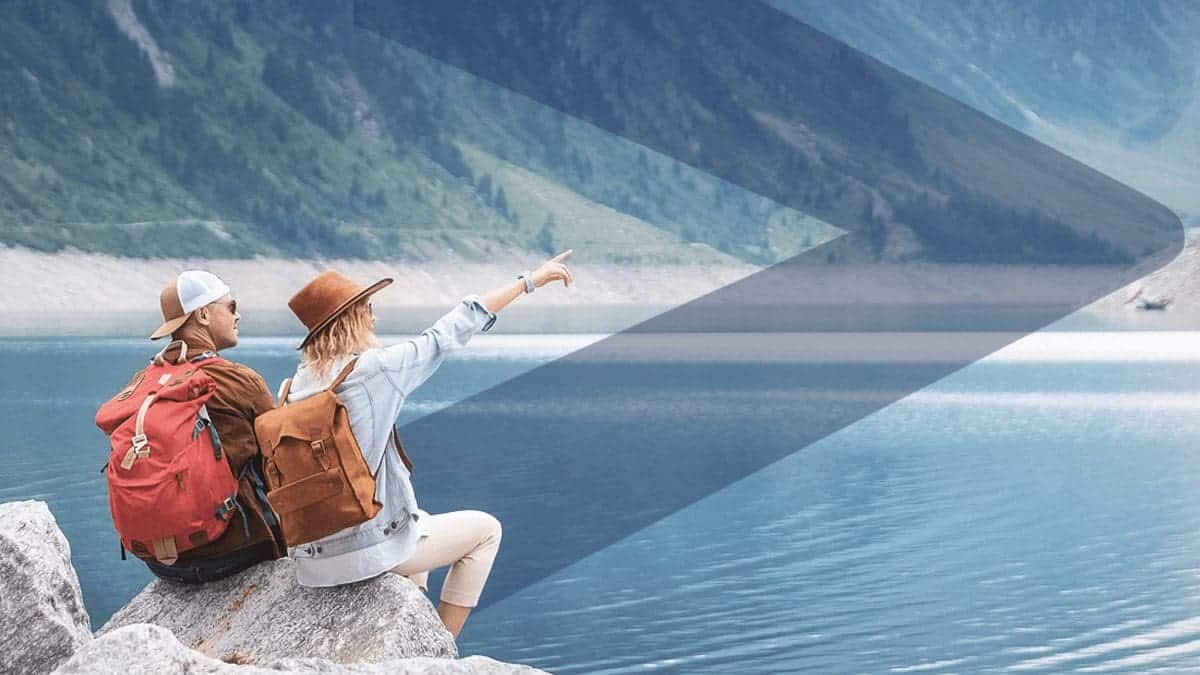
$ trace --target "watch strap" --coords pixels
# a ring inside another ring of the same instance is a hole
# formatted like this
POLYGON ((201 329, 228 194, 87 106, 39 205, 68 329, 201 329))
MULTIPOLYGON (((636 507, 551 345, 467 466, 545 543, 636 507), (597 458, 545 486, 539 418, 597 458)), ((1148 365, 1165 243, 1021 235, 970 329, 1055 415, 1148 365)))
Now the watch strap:
POLYGON ((516 277, 524 282, 524 291, 526 294, 533 293, 536 287, 532 279, 531 271, 527 270, 516 277))

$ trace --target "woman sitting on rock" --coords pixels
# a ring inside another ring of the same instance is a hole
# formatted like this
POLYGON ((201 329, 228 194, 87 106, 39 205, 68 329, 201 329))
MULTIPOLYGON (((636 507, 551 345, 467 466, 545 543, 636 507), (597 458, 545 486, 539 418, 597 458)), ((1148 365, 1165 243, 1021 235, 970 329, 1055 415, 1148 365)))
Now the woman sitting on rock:
POLYGON ((451 566, 442 589, 438 612, 449 631, 457 637, 482 591, 501 541, 501 524, 491 515, 478 511, 461 511, 432 515, 419 511, 402 453, 394 446, 393 425, 406 398, 440 366, 447 352, 464 347, 471 337, 490 328, 499 312, 520 295, 557 280, 569 285, 573 277, 564 262, 570 250, 485 295, 467 297, 418 337, 385 348, 379 344, 374 334, 375 319, 369 297, 393 282, 386 278, 365 289, 334 270, 321 274, 292 297, 288 305, 310 331, 301 344, 302 360, 286 398, 290 404, 325 390, 354 357, 358 357, 351 371, 334 391, 347 410, 349 422, 368 467, 376 467, 376 499, 383 507, 373 519, 290 551, 297 564, 298 582, 307 586, 333 586, 357 582, 390 571, 409 577, 424 589, 429 569, 451 566))

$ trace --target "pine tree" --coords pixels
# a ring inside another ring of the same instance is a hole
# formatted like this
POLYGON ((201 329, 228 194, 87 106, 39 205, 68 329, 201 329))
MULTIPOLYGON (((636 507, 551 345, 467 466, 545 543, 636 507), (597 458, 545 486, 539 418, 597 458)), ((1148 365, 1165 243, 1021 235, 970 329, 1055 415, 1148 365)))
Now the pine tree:
POLYGON ((548 214, 547 218, 537 236, 535 242, 536 246, 548 255, 553 255, 556 250, 553 230, 555 227, 555 222, 553 214, 548 214))
POLYGON ((507 218, 511 218, 512 214, 511 214, 503 187, 500 187, 497 192, 494 205, 497 210, 498 211, 507 218))

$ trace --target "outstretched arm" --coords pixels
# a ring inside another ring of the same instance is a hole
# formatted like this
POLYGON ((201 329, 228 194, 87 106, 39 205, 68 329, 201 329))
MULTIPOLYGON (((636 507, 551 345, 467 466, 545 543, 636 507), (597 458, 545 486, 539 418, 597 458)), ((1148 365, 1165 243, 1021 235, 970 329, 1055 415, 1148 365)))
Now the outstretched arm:
MULTIPOLYGON (((482 297, 470 295, 419 336, 388 347, 380 352, 381 368, 391 384, 406 396, 427 379, 441 364, 447 352, 463 347, 477 333, 488 330, 494 321, 496 312, 510 304, 515 298, 525 292, 524 280, 517 280, 492 290, 482 297)), ((534 285, 540 287, 560 279, 566 286, 574 279, 564 262, 573 252, 569 250, 542 264, 531 276, 534 285)))
MULTIPOLYGON (((572 255, 573 250, 567 250, 544 263, 530 274, 535 287, 541 287, 556 280, 561 280, 564 285, 570 285, 574 278, 564 261, 572 255)), ((485 307, 494 313, 498 313, 526 291, 524 280, 518 279, 496 288, 483 295, 481 300, 485 307)))

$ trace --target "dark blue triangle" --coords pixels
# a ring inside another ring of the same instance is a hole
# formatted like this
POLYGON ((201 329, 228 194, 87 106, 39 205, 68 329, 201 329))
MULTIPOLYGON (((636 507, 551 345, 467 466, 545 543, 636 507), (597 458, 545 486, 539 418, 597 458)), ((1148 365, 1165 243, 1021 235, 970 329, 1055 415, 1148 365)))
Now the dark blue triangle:
POLYGON ((1175 256, 1182 246, 1182 225, 1168 208, 763 4, 736 2, 405 2, 357 0, 356 24, 563 112, 846 230, 848 234, 406 426, 401 433, 418 458, 417 490, 431 511, 482 507, 505 523, 505 544, 483 602, 494 602, 813 442, 1126 284, 1175 256))

